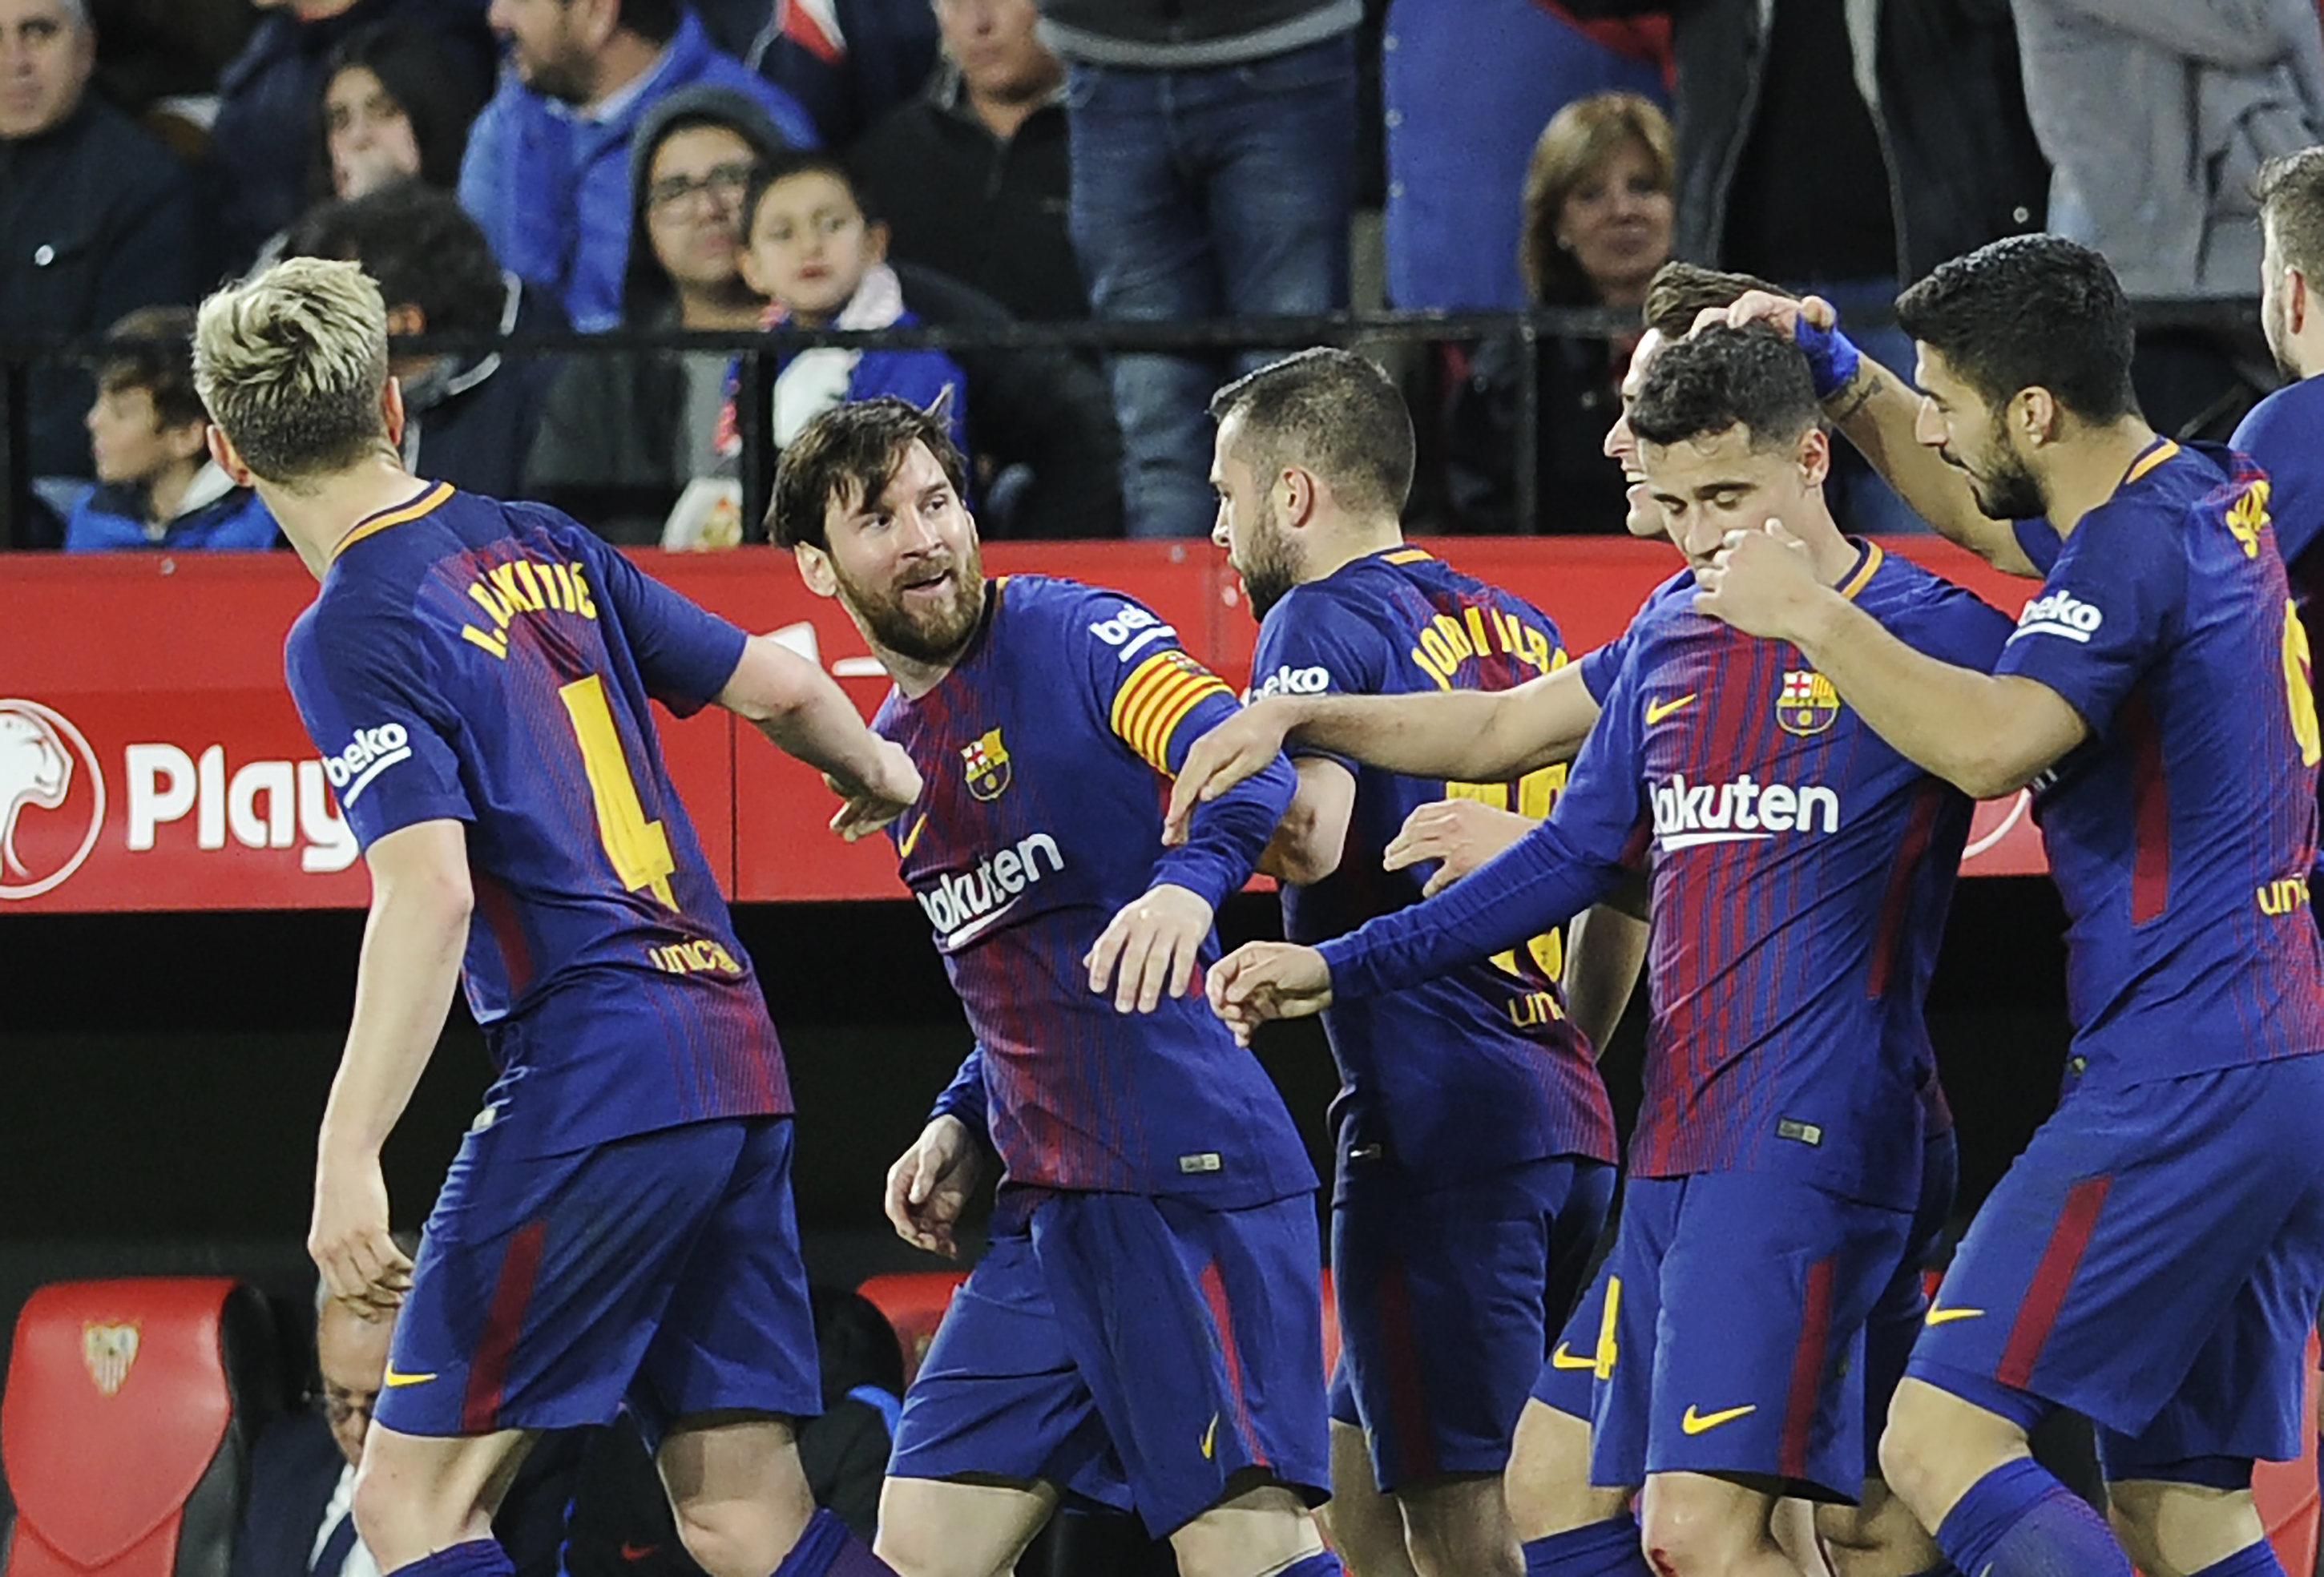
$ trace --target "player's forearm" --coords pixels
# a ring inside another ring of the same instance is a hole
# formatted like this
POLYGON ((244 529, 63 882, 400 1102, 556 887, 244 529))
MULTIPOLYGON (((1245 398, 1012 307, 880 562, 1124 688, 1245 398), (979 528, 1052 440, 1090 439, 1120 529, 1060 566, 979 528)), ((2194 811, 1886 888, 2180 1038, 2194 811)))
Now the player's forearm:
POLYGON ((1836 592, 1819 587, 1812 604, 1798 620, 1794 643, 1856 714, 1899 753, 1977 798, 1992 798, 2021 788, 2063 752, 2043 747, 2028 748, 2013 704, 2013 681, 1947 663, 1916 650, 1836 592))
POLYGON ((1554 822, 1539 824, 1514 845, 1474 873, 1422 902, 1376 918, 1319 948, 1331 973, 1333 997, 1349 1000, 1375 996, 1442 975, 1451 969, 1517 946, 1530 937, 1567 922, 1619 882, 1622 867, 1576 848, 1554 822))
POLYGON ((1562 989, 1568 1016, 1600 1056, 1612 1037, 1631 998, 1645 961, 1649 933, 1648 922, 1608 903, 1598 903, 1573 918, 1566 932, 1566 955, 1562 989))
POLYGON ((466 881, 445 872, 392 878, 379 877, 364 940, 350 1029, 327 1103, 318 1149, 325 1155, 374 1157, 404 1110, 441 1034, 458 977, 473 900, 466 881))
MULTIPOLYGON (((1452 781, 1497 782, 1571 757, 1589 730, 1586 719, 1576 731, 1569 723, 1528 735, 1524 705, 1514 698, 1523 692, 1448 691, 1396 696, 1327 696, 1287 699, 1294 719, 1289 737, 1310 747, 1345 756, 1389 771, 1452 781)), ((1572 687, 1588 698, 1577 672, 1572 687)))
POLYGON ((1278 756, 1269 766, 1194 810, 1185 844, 1167 850, 1155 867, 1151 884, 1181 886, 1206 899, 1214 909, 1247 882, 1261 859, 1295 795, 1297 780, 1290 765, 1278 756))
POLYGON ((813 663, 763 636, 751 639, 734 674, 716 701, 749 722, 779 748, 823 771, 849 783, 862 783, 873 777, 878 741, 837 684, 813 663))

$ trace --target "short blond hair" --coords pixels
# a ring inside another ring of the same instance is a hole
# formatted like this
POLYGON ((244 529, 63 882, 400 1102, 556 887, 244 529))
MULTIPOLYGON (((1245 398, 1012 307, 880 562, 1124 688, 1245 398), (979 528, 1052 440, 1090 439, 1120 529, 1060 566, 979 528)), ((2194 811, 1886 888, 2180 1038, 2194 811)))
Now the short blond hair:
POLYGON ((390 447, 381 397, 390 373, 385 306, 376 282, 354 263, 304 257, 282 261, 248 281, 219 290, 199 308, 194 339, 194 382, 204 406, 252 471, 263 479, 291 487, 326 476, 390 447))

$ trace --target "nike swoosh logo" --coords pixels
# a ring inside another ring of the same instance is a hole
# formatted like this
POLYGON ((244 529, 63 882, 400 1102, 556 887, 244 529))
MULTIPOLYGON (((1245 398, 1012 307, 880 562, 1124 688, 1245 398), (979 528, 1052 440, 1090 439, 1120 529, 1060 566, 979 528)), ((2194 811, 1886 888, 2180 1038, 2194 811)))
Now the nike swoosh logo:
POLYGON ((914 825, 900 843, 899 849, 899 858, 909 858, 927 824, 928 815, 923 814, 919 820, 914 825))
POLYGON ((1551 1362, 1554 1369, 1564 1370, 1593 1370, 1598 1366, 1595 1355, 1577 1357, 1571 1353, 1567 1343, 1560 1342, 1551 1353, 1551 1362))
POLYGON ((1756 1412, 1757 1405, 1744 1405, 1721 1410, 1707 1415, 1700 1415, 1691 1404, 1681 1419, 1683 1432, 1691 1436, 1702 1434, 1756 1412))
POLYGON ((1683 696, 1662 703, 1649 702, 1646 707, 1645 720, 1647 726, 1652 726, 1666 717, 1687 706, 1698 698, 1699 693, 1690 693, 1683 696))
POLYGON ((1924 1317, 1924 1325, 1935 1326, 1966 1319, 1983 1317, 1986 1311, 1975 1308, 1956 1307, 1952 1308, 1932 1308, 1924 1317))
POLYGON ((1220 1416, 1215 1411, 1203 1437, 1201 1447, 1202 1454, 1205 1460, 1212 1460, 1214 1455, 1215 1437, 1220 1416))
POLYGON ((438 1377, 434 1373, 410 1374, 398 1372, 390 1368, 384 1374, 383 1385, 391 1389, 431 1382, 438 1377))

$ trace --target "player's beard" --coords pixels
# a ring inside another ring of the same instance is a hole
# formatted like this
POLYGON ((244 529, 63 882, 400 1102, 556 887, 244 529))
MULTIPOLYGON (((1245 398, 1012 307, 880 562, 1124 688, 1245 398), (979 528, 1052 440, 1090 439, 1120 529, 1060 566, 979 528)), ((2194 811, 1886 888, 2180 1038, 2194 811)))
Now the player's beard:
POLYGON ((1998 521, 2029 520, 2047 514, 2048 503, 2037 477, 2010 444, 1997 421, 1988 435, 1988 456, 1984 466, 1978 468, 1963 466, 1978 508, 1988 518, 1998 521))
POLYGON ((899 578, 882 593, 853 581, 834 563, 833 571, 847 605, 877 644, 912 661, 941 665, 956 658, 973 634, 983 612, 985 595, 979 547, 973 535, 948 566, 923 565, 908 573, 916 576, 942 567, 951 580, 950 596, 917 607, 906 600, 905 581, 899 578))
POLYGON ((2284 291, 2279 287, 2264 296, 2262 305, 2262 327, 2264 338, 2281 376, 2288 382, 2300 382, 2306 375, 2292 359, 2292 337, 2284 291))
POLYGON ((1288 533, 1277 524, 1271 503, 1261 505, 1266 512, 1262 521, 1250 536, 1248 556, 1231 565, 1241 578, 1253 619, 1263 620, 1270 608, 1300 582, 1303 572, 1288 533))

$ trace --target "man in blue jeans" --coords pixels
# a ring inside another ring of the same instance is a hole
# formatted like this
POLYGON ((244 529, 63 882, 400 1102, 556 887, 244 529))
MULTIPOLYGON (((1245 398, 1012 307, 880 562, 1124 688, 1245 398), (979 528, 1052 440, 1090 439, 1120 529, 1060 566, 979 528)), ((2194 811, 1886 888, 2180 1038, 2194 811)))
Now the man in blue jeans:
MULTIPOLYGON (((1323 313, 1347 306, 1356 77, 1354 36, 1362 0, 1040 0, 1043 41, 1068 62, 1066 103, 1072 150, 1071 230, 1097 318, 1126 322, 1323 313)), ((1228 373, 1250 370, 1269 358, 1262 349, 1230 370, 1214 356, 1127 353, 1112 359, 1114 396, 1124 440, 1124 494, 1130 536, 1199 536, 1209 532, 1217 507, 1207 479, 1213 438, 1206 401, 1228 373)))

